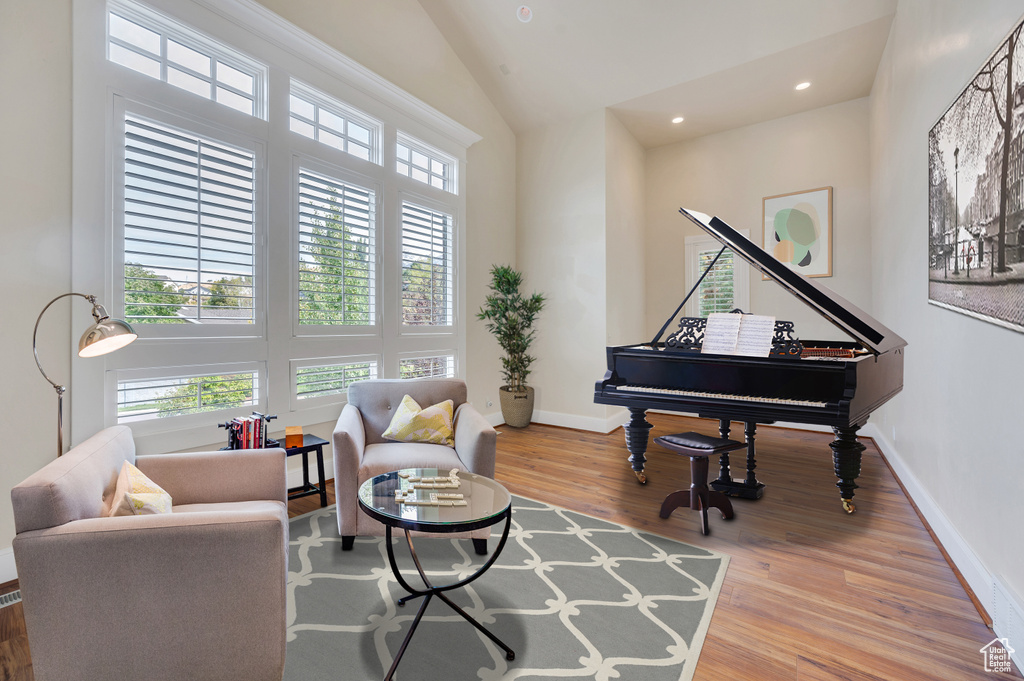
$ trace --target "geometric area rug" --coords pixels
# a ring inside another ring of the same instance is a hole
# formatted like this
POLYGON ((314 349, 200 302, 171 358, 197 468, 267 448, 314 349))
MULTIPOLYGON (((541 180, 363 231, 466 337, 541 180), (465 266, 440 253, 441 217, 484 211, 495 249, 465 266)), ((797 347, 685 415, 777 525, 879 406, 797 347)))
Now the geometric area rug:
MULTIPOLYGON (((507 543, 495 564, 475 582, 446 594, 516 651, 516 658, 509 662, 501 650, 437 598, 432 600, 395 673, 395 681, 430 681, 540 679, 684 681, 691 680, 729 561, 728 556, 536 501, 513 496, 513 519, 507 543)), ((334 505, 291 519, 285 681, 383 679, 419 607, 420 598, 398 608, 395 601, 406 594, 392 576, 383 537, 358 537, 353 550, 342 552, 334 505)), ((470 575, 487 557, 476 556, 469 539, 414 537, 417 555, 434 584, 449 583, 470 575)), ((412 585, 420 584, 402 533, 394 552, 404 576, 412 585)), ((497 524, 487 546, 494 550, 504 522, 497 524)))

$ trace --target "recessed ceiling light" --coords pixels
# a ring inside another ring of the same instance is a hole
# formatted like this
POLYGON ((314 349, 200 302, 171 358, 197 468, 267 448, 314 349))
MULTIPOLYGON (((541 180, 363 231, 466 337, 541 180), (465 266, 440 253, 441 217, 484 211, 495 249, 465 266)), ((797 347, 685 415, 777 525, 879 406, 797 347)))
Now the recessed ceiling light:
POLYGON ((522 5, 517 8, 516 14, 520 22, 526 23, 531 21, 533 16, 532 11, 527 5, 522 5))
POLYGON ((680 123, 684 121, 684 119, 681 115, 672 119, 672 123, 676 124, 680 123))
POLYGON ((804 90, 810 87, 812 83, 804 81, 806 82, 802 82, 795 86, 795 89, 799 91, 804 90))

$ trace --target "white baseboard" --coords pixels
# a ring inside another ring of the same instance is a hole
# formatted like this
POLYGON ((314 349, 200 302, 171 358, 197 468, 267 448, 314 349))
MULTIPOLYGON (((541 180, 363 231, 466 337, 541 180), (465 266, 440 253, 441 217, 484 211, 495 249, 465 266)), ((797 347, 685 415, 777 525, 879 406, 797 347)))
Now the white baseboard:
POLYGON ((13 549, 10 547, 0 550, 0 583, 5 583, 17 579, 17 572, 15 563, 13 549))
POLYGON ((925 519, 943 548, 972 591, 994 622, 992 626, 995 638, 1009 638, 1011 645, 1017 645, 1011 658, 1019 670, 1024 668, 1024 603, 1017 594, 1011 593, 999 576, 990 572, 916 477, 909 469, 895 446, 879 429, 869 423, 862 431, 865 436, 873 439, 909 496, 925 519))
POLYGON ((572 414, 535 410, 532 417, 532 421, 537 423, 594 432, 607 433, 622 425, 629 417, 624 413, 605 418, 597 417, 586 417, 572 414))

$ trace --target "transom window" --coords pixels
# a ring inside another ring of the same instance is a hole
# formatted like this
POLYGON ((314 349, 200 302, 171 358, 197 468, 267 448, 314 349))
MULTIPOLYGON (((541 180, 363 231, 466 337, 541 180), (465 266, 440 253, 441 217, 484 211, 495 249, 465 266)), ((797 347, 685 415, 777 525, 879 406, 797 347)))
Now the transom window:
POLYGON ((396 149, 396 169, 398 173, 436 188, 457 194, 455 171, 457 165, 452 158, 414 138, 400 132, 396 149))
POLYGON ((263 93, 266 79, 266 67, 195 31, 140 5, 124 1, 111 4, 108 14, 107 56, 110 61, 251 116, 264 118, 263 93))
POLYGON ((364 160, 379 163, 380 124, 363 114, 337 100, 293 80, 291 86, 289 105, 291 131, 364 160))

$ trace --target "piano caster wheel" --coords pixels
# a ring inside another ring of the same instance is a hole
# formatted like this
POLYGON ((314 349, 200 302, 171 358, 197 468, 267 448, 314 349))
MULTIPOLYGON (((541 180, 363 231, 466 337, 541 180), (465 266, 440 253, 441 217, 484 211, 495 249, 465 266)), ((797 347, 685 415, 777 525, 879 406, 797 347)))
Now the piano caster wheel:
POLYGON ((850 514, 854 513, 856 509, 852 499, 847 499, 843 498, 842 500, 843 510, 850 514))
POLYGON ((647 480, 645 473, 642 471, 634 471, 639 483, 642 484, 646 484, 647 480))

